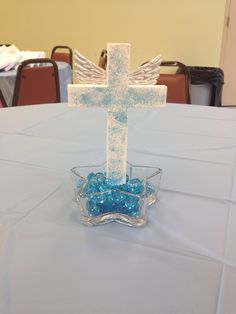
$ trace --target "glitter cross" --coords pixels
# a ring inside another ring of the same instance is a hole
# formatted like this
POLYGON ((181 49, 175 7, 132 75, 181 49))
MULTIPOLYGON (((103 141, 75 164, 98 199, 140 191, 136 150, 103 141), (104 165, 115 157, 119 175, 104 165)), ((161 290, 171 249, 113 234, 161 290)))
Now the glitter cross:
POLYGON ((107 109, 107 166, 106 171, 107 178, 111 179, 114 184, 122 184, 126 182, 127 141, 128 135, 128 125, 127 121, 129 108, 153 108, 163 106, 166 101, 166 86, 150 85, 129 85, 130 44, 113 44, 108 44, 108 56, 107 81, 107 85, 83 84, 74 84, 68 86, 68 101, 69 105, 76 106, 80 108, 99 107, 107 109))

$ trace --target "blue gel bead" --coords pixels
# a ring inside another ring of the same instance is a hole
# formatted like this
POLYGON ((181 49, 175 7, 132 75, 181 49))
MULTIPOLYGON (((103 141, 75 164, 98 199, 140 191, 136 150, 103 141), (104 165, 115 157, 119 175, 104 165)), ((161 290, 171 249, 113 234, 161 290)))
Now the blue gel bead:
POLYGON ((85 185, 82 192, 86 195, 90 195, 88 194, 92 193, 92 190, 89 183, 85 183, 87 184, 85 185))
POLYGON ((129 196, 128 196, 125 201, 125 206, 126 206, 128 210, 132 210, 137 208, 138 203, 139 199, 137 197, 129 196))
POLYGON ((101 204, 105 202, 106 198, 104 194, 104 193, 93 193, 89 195, 89 200, 90 200, 96 203, 101 204))
POLYGON ((134 210, 130 212, 130 216, 134 217, 135 218, 139 218, 140 216, 140 211, 138 210, 134 210))
POLYGON ((96 176, 93 176, 89 181, 90 186, 95 190, 93 191, 97 191, 98 185, 96 176))
POLYGON ((118 189, 122 191, 128 191, 127 188, 127 184, 121 184, 123 185, 119 185, 118 189))
POLYGON ((90 216, 97 216, 101 214, 101 210, 99 208, 96 204, 95 202, 91 201, 87 201, 86 206, 87 209, 90 216))
POLYGON ((102 204, 106 201, 106 197, 104 193, 100 193, 96 195, 96 202, 102 204))
POLYGON ((100 215, 101 214, 107 213, 106 208, 107 207, 103 204, 98 204, 97 202, 97 207, 98 207, 100 211, 100 215))
POLYGON ((115 205, 114 201, 112 197, 112 192, 111 194, 110 192, 106 194, 106 199, 104 203, 104 205, 106 212, 109 212, 114 211, 114 207, 115 205))
POLYGON ((150 195, 155 193, 156 191, 156 189, 154 185, 150 183, 147 183, 147 195, 150 195))
POLYGON ((96 181, 97 184, 101 184, 105 183, 105 177, 103 173, 98 173, 95 175, 96 181))
POLYGON ((114 185, 114 183, 112 179, 107 178, 106 180, 106 184, 108 188, 112 188, 114 185))
POLYGON ((89 201, 96 202, 95 198, 93 193, 92 193, 88 195, 88 199, 89 201))
POLYGON ((109 191, 106 193, 106 204, 112 203, 113 202, 112 193, 113 192, 109 191))
POLYGON ((102 193, 97 195, 96 196, 95 198, 96 204, 100 209, 102 214, 103 213, 107 213, 108 212, 107 201, 107 197, 106 193, 102 193))
POLYGON ((95 175, 96 174, 92 172, 90 173, 89 173, 87 177, 88 181, 92 181, 91 180, 95 175))
POLYGON ((138 179, 131 179, 127 184, 128 191, 135 194, 141 194, 143 192, 144 188, 142 182, 138 179))
POLYGON ((97 185, 97 190, 100 192, 106 192, 108 189, 108 187, 105 182, 101 183, 97 185))
POLYGON ((116 192, 112 192, 112 197, 113 201, 119 205, 123 205, 125 201, 126 197, 127 196, 123 193, 119 191, 114 191, 116 192))

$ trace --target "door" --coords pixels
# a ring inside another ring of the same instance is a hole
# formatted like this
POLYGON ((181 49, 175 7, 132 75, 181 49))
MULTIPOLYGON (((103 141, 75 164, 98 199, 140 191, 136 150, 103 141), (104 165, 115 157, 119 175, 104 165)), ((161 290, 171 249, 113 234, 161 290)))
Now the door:
POLYGON ((223 88, 223 92, 222 105, 236 105, 236 0, 226 0, 225 20, 222 45, 221 58, 221 67, 224 72, 224 79, 225 83, 223 88))

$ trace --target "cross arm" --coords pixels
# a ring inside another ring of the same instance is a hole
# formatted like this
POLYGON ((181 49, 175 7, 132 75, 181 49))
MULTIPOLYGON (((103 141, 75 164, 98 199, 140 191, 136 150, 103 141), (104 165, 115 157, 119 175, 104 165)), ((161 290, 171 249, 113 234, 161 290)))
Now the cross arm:
POLYGON ((74 106, 82 108, 97 107, 106 107, 106 103, 107 101, 109 105, 110 98, 108 93, 107 92, 107 85, 103 85, 81 84, 70 84, 72 85, 68 85, 68 103, 70 106, 74 106))
POLYGON ((129 86, 125 93, 124 98, 126 101, 126 106, 130 108, 136 108, 134 107, 143 108, 148 108, 164 106, 166 102, 167 87, 163 85, 144 85, 142 86, 129 86))

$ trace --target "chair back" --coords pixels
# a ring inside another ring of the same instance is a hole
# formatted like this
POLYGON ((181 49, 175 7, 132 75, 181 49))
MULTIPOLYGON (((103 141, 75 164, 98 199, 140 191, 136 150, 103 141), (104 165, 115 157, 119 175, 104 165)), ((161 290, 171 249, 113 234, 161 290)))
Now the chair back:
POLYGON ((70 64, 71 68, 73 68, 73 54, 72 49, 68 46, 64 46, 60 45, 62 46, 55 46, 52 50, 51 55, 51 59, 53 59, 55 61, 60 61, 65 62, 69 64, 70 64))
POLYGON ((1 90, 0 88, 0 108, 8 107, 7 106, 5 99, 1 90))
POLYGON ((22 62, 19 66, 17 70, 16 80, 15 85, 12 106, 24 105, 28 105, 50 103, 56 103, 60 102, 60 90, 59 83, 58 68, 56 62, 50 59, 46 58, 42 58, 38 59, 29 59, 22 62))
POLYGON ((157 85, 166 85, 167 87, 167 102, 170 103, 180 103, 189 104, 191 103, 190 96, 190 78, 188 68, 184 64, 177 61, 163 61, 161 64, 161 68, 164 67, 173 67, 177 68, 177 72, 176 70, 175 73, 161 73, 157 81, 157 85))
POLYGON ((99 66, 105 70, 106 70, 107 64, 107 50, 105 49, 103 49, 100 56, 98 66, 99 66))

